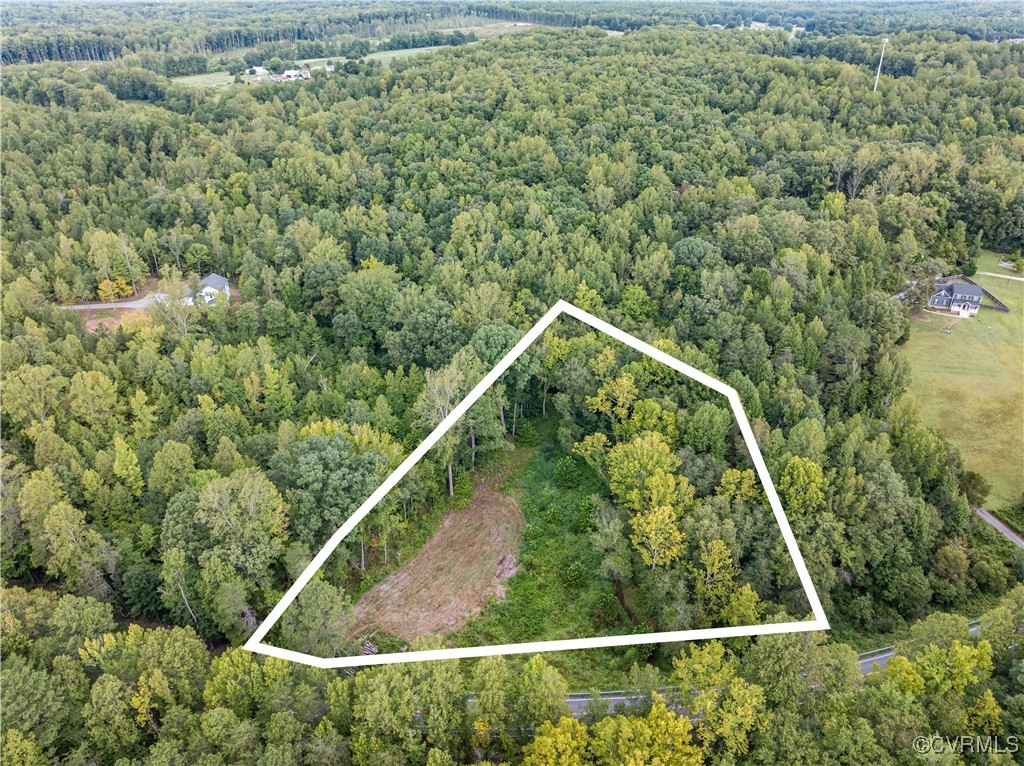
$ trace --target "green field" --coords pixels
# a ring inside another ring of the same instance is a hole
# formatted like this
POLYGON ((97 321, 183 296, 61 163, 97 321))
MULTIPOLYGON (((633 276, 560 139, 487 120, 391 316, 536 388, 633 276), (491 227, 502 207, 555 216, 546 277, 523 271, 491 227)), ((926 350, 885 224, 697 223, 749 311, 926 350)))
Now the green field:
POLYGON ((553 29, 558 28, 543 24, 535 23, 504 21, 495 21, 474 25, 453 27, 437 30, 443 32, 452 32, 459 31, 467 34, 472 33, 479 39, 491 38, 511 33, 520 33, 545 29, 553 29))
MULTIPOLYGON (((175 83, 195 87, 201 87, 217 89, 230 86, 235 82, 234 76, 226 72, 214 72, 202 74, 171 78, 175 83)), ((378 60, 385 69, 394 60, 419 54, 430 53, 452 46, 431 46, 427 47, 390 51, 382 51, 367 55, 365 60, 378 60)), ((324 67, 330 60, 342 65, 345 61, 344 57, 328 57, 322 58, 301 60, 296 62, 297 66, 315 69, 324 67)), ((257 78, 253 76, 242 75, 243 82, 255 82, 257 78)))
MULTIPOLYGON (((974 280, 1008 306, 1010 314, 984 310, 972 319, 957 319, 927 312, 912 320, 911 337, 904 350, 912 372, 910 391, 922 404, 922 415, 927 424, 941 431, 960 450, 967 468, 983 475, 993 486, 985 505, 996 510, 1007 507, 1024 493, 1024 282, 976 274, 974 280)), ((998 267, 995 253, 984 252, 978 263, 978 270, 1010 275, 1010 271, 998 267)))
POLYGON ((380 61, 383 67, 387 68, 394 60, 426 53, 430 53, 447 48, 453 48, 453 46, 429 46, 427 47, 415 48, 387 51, 380 51, 367 55, 364 59, 380 61))
POLYGON ((173 82, 183 85, 195 87, 220 88, 233 84, 235 77, 227 72, 212 72, 201 74, 171 78, 173 82))
MULTIPOLYGON (((465 27, 444 31, 453 31, 472 32, 482 39, 497 37, 506 34, 512 34, 553 28, 539 24, 520 24, 509 22, 497 22, 478 26, 465 27)), ((172 78, 175 82, 196 87, 223 88, 234 83, 234 77, 226 72, 215 72, 204 74, 172 78)), ((460 46, 429 46, 425 47, 375 52, 365 56, 365 60, 378 60, 385 69, 394 60, 460 46)), ((321 68, 331 61, 342 65, 346 59, 342 56, 297 60, 296 65, 300 67, 321 68)), ((255 81, 255 77, 243 76, 245 82, 255 81)), ((251 49, 239 49, 233 53, 242 52, 251 49)))

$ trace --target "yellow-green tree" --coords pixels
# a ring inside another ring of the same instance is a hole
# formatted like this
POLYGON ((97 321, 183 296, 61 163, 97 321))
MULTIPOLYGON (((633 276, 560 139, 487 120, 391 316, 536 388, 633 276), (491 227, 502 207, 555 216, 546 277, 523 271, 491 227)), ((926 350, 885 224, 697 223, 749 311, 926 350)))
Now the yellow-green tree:
POLYGON ((596 766, 649 766, 655 764, 662 766, 699 766, 704 761, 700 749, 693 744, 691 738, 692 727, 688 719, 667 709, 663 698, 655 692, 651 712, 645 717, 618 716, 606 718, 594 725, 590 732, 591 746, 596 766))
POLYGON ((140 497, 145 484, 136 453, 119 434, 115 434, 114 441, 114 455, 113 472, 120 479, 122 484, 136 497, 140 497))
POLYGON ((679 684, 682 702, 696 722, 697 730, 706 750, 728 752, 737 757, 745 754, 749 751, 751 735, 767 727, 769 714, 765 708, 764 690, 758 685, 749 683, 739 674, 738 662, 720 641, 713 641, 704 646, 692 645, 673 660, 674 677, 679 684))
POLYGON ((634 403, 638 395, 637 385, 632 374, 624 373, 600 387, 594 396, 586 400, 588 408, 593 412, 605 415, 612 423, 613 431, 618 432, 629 416, 634 403))
POLYGON ((685 495, 687 500, 692 498, 693 491, 688 482, 676 473, 681 462, 660 434, 646 432, 627 442, 619 444, 610 450, 607 457, 607 466, 610 488, 617 501, 634 512, 639 512, 655 506, 678 507, 685 495))
POLYGON ((550 665, 539 655, 534 655, 524 665, 518 677, 514 692, 517 716, 523 725, 528 726, 558 719, 570 712, 565 700, 568 689, 568 683, 558 670, 550 665))
POLYGON ((524 749, 523 766, 587 766, 591 763, 588 751, 588 734, 586 726, 574 718, 562 717, 556 725, 549 721, 544 721, 537 730, 534 739, 524 749))
POLYGON ((825 479, 820 465, 808 459, 797 456, 790 459, 785 468, 779 483, 779 492, 786 511, 798 518, 814 514, 825 505, 825 479))
POLYGON ((703 628, 717 623, 731 625, 755 623, 761 614, 758 596, 748 584, 738 588, 734 582, 739 575, 739 569, 728 547, 722 540, 713 540, 709 543, 701 540, 700 565, 693 573, 693 586, 699 614, 698 622, 703 628))
POLYGON ((634 516, 630 521, 633 531, 630 539, 640 552, 643 562, 651 566, 652 571, 659 565, 666 567, 681 556, 684 551, 684 536, 678 525, 679 513, 674 507, 661 505, 653 507, 634 516))
POLYGON ((754 502, 762 495, 757 482, 757 477, 751 469, 741 470, 729 467, 723 474, 719 485, 716 489, 716 495, 724 497, 730 501, 744 505, 754 502))

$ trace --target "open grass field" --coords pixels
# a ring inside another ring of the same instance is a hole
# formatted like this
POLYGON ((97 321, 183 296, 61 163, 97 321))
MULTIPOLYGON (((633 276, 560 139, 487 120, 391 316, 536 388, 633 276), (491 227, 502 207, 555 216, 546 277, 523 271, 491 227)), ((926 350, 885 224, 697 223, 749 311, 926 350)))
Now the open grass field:
POLYGON ((519 33, 533 31, 540 29, 552 29, 557 28, 548 25, 525 22, 501 21, 492 21, 478 24, 444 28, 437 31, 446 32, 460 31, 467 34, 472 33, 480 39, 490 38, 512 33, 519 33))
MULTIPOLYGON (((442 31, 452 31, 473 32, 481 40, 492 38, 504 35, 554 28, 539 24, 508 22, 497 22, 442 31)), ((212 72, 204 74, 176 77, 173 81, 184 85, 217 89, 227 87, 234 83, 234 77, 226 72, 212 72)), ((380 51, 366 55, 366 60, 378 60, 385 69, 393 62, 398 59, 435 52, 452 46, 428 46, 424 47, 387 51, 380 51)), ((344 62, 344 57, 336 56, 295 61, 298 67, 320 68, 326 65, 328 61, 344 62)), ((255 77, 243 76, 243 81, 248 82, 254 81, 255 77)), ((233 52, 241 52, 250 49, 241 49, 233 52)))
MULTIPOLYGON (((1024 282, 977 274, 973 279, 1011 308, 1009 314, 983 310, 974 318, 958 319, 929 312, 912 319, 911 336, 903 351, 913 374, 909 392, 921 402, 924 422, 941 431, 960 450, 967 468, 984 476, 993 487, 985 506, 997 511, 1008 506, 1024 493, 1024 282)), ((1010 275, 1009 271, 998 267, 996 254, 985 252, 979 260, 978 270, 1010 275)))
MULTIPOLYGON (((176 83, 188 86, 218 89, 229 87, 235 82, 234 76, 226 72, 214 72, 202 74, 171 78, 176 83)), ((431 53, 451 46, 431 46, 425 47, 391 51, 382 51, 370 54, 365 59, 380 61, 383 67, 387 68, 394 60, 421 54, 431 53)), ((327 58, 306 59, 295 62, 298 67, 315 69, 324 67, 328 61, 344 62, 344 57, 325 57, 327 58)), ((256 82, 256 76, 243 75, 242 80, 247 83, 256 82)))
POLYGON ((448 48, 452 48, 452 46, 429 46, 425 47, 386 51, 380 51, 367 55, 364 59, 379 61, 384 68, 389 67, 392 62, 398 59, 434 52, 448 48))
POLYGON ((172 81, 179 84, 193 87, 220 88, 226 87, 234 83, 234 76, 226 72, 212 72, 202 74, 185 76, 172 78, 172 81))

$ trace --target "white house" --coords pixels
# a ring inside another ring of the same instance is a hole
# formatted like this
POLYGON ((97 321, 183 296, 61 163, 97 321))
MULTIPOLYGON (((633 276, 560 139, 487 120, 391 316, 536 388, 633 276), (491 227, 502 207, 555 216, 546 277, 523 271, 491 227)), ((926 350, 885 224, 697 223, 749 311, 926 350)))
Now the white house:
MULTIPOLYGON (((228 279, 218 274, 209 274, 199 282, 198 299, 209 305, 215 305, 219 296, 223 295, 226 301, 230 301, 230 291, 228 279)), ((194 305, 195 301, 195 297, 190 288, 187 292, 187 301, 190 305, 194 305)))
POLYGON ((264 76, 269 75, 269 70, 262 66, 255 66, 247 70, 247 74, 258 76, 264 76))

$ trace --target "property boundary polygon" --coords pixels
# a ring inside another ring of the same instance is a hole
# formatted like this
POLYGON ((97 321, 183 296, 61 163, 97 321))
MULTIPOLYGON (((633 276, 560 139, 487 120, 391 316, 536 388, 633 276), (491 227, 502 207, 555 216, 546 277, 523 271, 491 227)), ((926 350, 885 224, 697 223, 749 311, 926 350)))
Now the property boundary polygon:
POLYGON ((828 630, 829 624, 736 390, 724 383, 663 352, 564 300, 560 300, 549 310, 402 463, 387 478, 328 540, 244 645, 249 651, 322 668, 338 668, 564 650, 628 646, 642 644, 828 630), (342 541, 373 508, 378 505, 411 469, 561 314, 566 314, 724 395, 729 402, 811 608, 813 619, 782 623, 516 643, 490 646, 462 647, 358 656, 323 658, 264 644, 263 639, 342 541))

